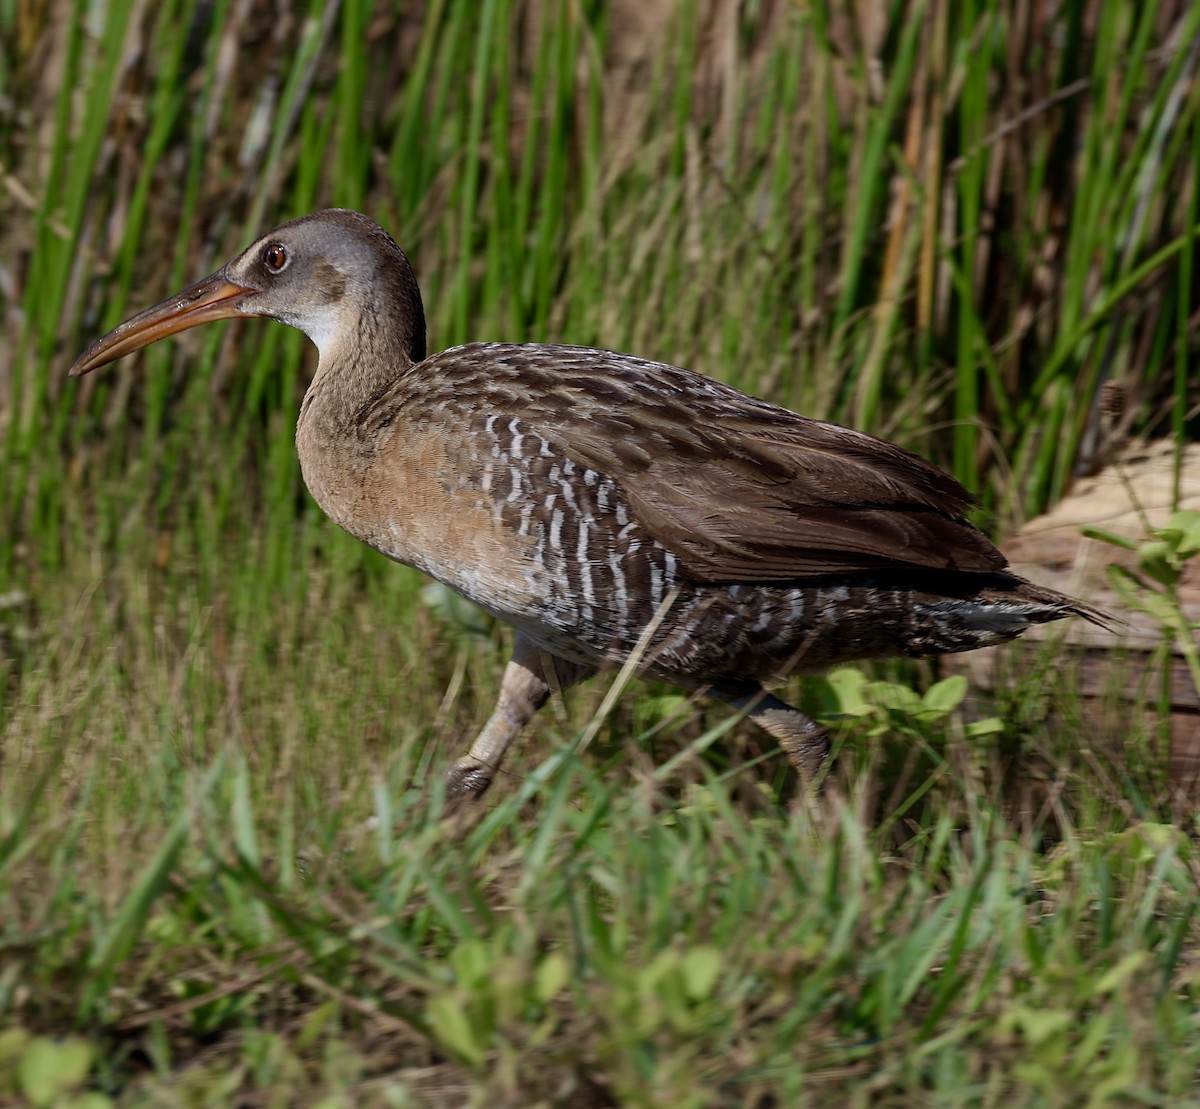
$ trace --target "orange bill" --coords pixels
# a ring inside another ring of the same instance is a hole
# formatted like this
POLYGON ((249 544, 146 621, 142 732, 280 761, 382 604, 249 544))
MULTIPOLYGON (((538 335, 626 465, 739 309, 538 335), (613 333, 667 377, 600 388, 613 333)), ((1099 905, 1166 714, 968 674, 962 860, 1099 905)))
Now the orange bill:
POLYGON ((251 314, 239 305, 238 298, 256 291, 229 281, 223 269, 183 291, 136 315, 90 345, 70 368, 70 376, 80 376, 175 333, 212 321, 251 314))

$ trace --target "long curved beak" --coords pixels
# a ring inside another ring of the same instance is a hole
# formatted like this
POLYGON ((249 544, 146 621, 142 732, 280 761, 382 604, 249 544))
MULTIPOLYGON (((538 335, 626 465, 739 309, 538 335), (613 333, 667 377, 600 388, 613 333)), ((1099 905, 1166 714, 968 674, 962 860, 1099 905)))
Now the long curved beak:
POLYGON ((134 316, 91 344, 70 368, 70 376, 80 376, 175 333, 215 320, 253 314, 239 305, 239 298, 257 291, 229 280, 222 269, 174 296, 134 316))

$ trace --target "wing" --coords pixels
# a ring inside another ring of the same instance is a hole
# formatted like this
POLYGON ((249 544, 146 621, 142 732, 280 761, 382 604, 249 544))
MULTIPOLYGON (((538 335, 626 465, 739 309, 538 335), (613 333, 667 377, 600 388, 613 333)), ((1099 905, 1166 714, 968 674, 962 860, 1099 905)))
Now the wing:
POLYGON ((604 443, 575 427, 560 442, 563 449, 596 469, 603 460, 628 497, 635 518, 699 580, 767 581, 850 572, 908 568, 995 572, 1008 564, 1000 551, 962 516, 973 503, 965 490, 936 467, 890 444, 852 431, 789 414, 790 418, 765 427, 762 420, 729 415, 716 422, 684 427, 672 421, 649 435, 618 437, 604 443))
POLYGON ((1002 553, 964 517, 975 501, 952 477, 914 454, 863 433, 803 417, 684 369, 590 348, 537 345, 473 344, 434 355, 415 370, 439 373, 438 392, 449 376, 474 396, 476 414, 486 410, 501 419, 514 418, 581 465, 613 478, 622 488, 636 522, 677 557, 688 574, 698 581, 767 581, 892 569, 996 571, 1008 565, 1002 553))

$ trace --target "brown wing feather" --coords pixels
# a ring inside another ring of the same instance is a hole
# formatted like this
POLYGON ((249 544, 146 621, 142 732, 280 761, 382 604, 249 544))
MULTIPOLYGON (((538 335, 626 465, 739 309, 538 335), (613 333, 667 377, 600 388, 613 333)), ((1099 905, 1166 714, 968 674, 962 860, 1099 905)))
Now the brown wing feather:
POLYGON ((395 387, 407 400, 379 398, 383 405, 427 401, 443 387, 472 396, 477 407, 544 437, 566 456, 619 482, 636 520, 698 580, 770 581, 884 569, 919 568, 989 572, 1008 565, 1000 551, 964 518, 974 500, 953 478, 914 454, 862 433, 803 417, 687 370, 606 351, 549 345, 469 344, 433 356, 412 371, 424 380, 401 379, 395 387))
MULTIPOLYGON (((639 523, 681 559, 688 572, 699 579, 763 581, 902 567, 987 571, 1002 569, 1007 561, 992 543, 962 517, 973 501, 961 486, 922 459, 868 436, 789 414, 787 426, 772 427, 765 438, 759 425, 730 419, 693 430, 702 457, 680 463, 666 453, 643 467, 611 463, 622 452, 610 452, 609 473, 621 483, 639 523)), ((600 459, 574 434, 563 449, 582 450, 591 465, 600 459)))

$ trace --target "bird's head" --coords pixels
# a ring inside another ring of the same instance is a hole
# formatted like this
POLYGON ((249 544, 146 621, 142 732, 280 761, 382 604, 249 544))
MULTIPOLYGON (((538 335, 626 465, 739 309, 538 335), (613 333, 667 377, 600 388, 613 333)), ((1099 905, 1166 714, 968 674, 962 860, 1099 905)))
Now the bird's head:
POLYGON ((408 261, 389 235, 376 222, 354 211, 331 209, 297 219, 274 229, 210 276, 126 321, 87 348, 70 369, 77 377, 173 334, 215 320, 252 316, 273 318, 302 330, 326 358, 343 342, 371 338, 375 345, 397 347, 380 353, 415 363, 425 357, 425 324, 419 291, 408 261))

